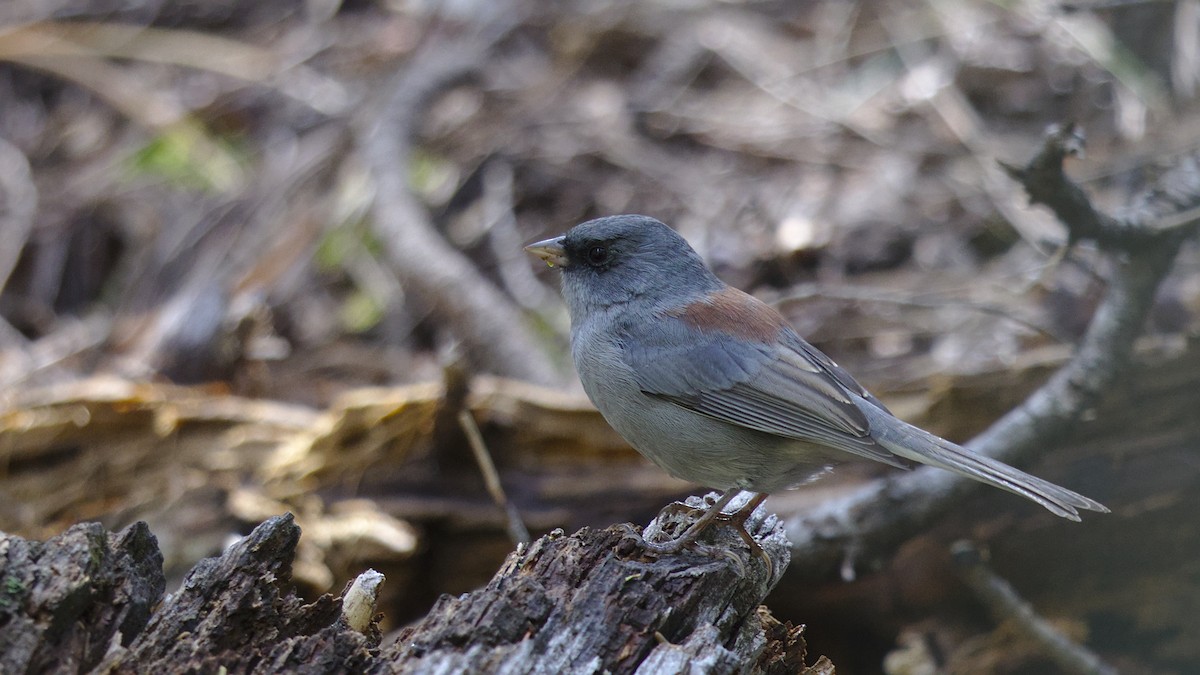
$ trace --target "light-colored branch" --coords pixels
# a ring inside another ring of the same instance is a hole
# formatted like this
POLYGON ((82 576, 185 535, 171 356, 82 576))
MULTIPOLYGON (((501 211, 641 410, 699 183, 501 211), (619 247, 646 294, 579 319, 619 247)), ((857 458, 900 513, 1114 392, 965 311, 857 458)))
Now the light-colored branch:
MULTIPOLYGON (((1014 173, 1024 181, 1037 176, 1037 187, 1024 183, 1039 202, 1049 205, 1071 230, 1074 240, 1100 235, 1110 247, 1123 246, 1105 297, 1094 316, 1074 358, 1024 402, 967 445, 971 450, 1019 465, 1054 446, 1124 373, 1130 363, 1134 342, 1153 303, 1154 292, 1169 270, 1182 242, 1195 227, 1155 231, 1151 224, 1165 218, 1167 206, 1183 212, 1200 200, 1200 172, 1191 158, 1163 177, 1159 188, 1147 194, 1140 213, 1120 219, 1098 213, 1086 199, 1086 195, 1062 174, 1063 144, 1075 137, 1059 130, 1047 140, 1047 147, 1029 166, 1042 162, 1037 172, 1027 168, 1014 173), (1061 192, 1050 191, 1047 184, 1058 181, 1061 192), (1135 223, 1142 223, 1143 232, 1135 234, 1135 223), (1046 165, 1057 161, 1057 174, 1046 165)), ((856 568, 863 560, 884 556, 978 486, 968 480, 933 468, 919 468, 909 473, 870 481, 841 499, 830 501, 789 520, 787 533, 794 545, 792 572, 821 577, 839 569, 843 577, 853 577, 856 568)))
POLYGON ((28 160, 21 150, 0 137, 0 241, 5 242, 0 248, 0 291, 4 288, 32 231, 38 203, 38 191, 34 181, 28 160))
POLYGON ((474 74, 486 61, 488 51, 519 19, 509 15, 503 23, 484 27, 478 34, 441 42, 434 38, 387 84, 381 106, 357 132, 357 144, 370 165, 376 185, 371 221, 401 282, 441 324, 449 327, 462 342, 470 360, 476 368, 540 383, 550 383, 557 379, 530 329, 513 302, 493 285, 462 253, 450 245, 436 229, 428 213, 410 188, 413 136, 425 108, 438 93, 474 74))

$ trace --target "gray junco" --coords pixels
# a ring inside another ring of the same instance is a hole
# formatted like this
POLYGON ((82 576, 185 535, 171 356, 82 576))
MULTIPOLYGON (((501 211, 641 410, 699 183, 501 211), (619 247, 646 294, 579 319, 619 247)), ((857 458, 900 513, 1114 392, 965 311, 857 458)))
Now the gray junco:
POLYGON ((724 491, 721 499, 677 539, 664 543, 643 542, 646 548, 659 553, 677 552, 689 544, 741 490, 760 493, 731 518, 741 524, 767 494, 797 485, 852 455, 907 469, 904 459, 940 467, 1028 498, 1061 517, 1079 521, 1078 510, 1109 511, 1098 502, 964 448, 899 420, 842 368, 799 336, 775 309, 718 279, 680 235, 652 217, 622 214, 586 222, 555 238, 532 244, 525 249, 562 270, 562 288, 571 319, 572 355, 585 391, 609 423, 637 450, 674 476, 724 491))

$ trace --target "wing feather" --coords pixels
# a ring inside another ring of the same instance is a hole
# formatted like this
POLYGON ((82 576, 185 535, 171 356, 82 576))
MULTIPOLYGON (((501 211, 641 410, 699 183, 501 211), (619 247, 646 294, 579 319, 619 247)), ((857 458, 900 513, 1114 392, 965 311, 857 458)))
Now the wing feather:
MULTIPOLYGON (((853 401, 870 395, 848 374, 783 324, 777 337, 766 343, 712 328, 700 331, 676 317, 668 315, 653 323, 625 327, 624 352, 639 387, 645 393, 719 420, 774 435, 812 442, 899 467, 908 468, 902 459, 873 440, 867 418, 853 401)), ((721 311, 719 305, 705 311, 721 311)), ((720 316, 708 323, 720 324, 720 316)))

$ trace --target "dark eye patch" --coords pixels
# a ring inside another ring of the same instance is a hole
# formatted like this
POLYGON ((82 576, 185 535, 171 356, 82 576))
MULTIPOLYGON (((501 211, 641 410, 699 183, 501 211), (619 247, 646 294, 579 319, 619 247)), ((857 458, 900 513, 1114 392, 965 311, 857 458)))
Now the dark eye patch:
POLYGON ((596 267, 606 265, 609 261, 611 256, 609 246, 602 244, 588 246, 586 253, 586 260, 588 264, 596 267))

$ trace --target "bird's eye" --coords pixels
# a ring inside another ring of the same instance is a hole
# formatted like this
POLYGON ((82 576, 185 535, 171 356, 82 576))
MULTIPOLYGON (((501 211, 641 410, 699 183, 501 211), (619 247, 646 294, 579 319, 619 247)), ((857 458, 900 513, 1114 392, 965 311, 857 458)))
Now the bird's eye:
POLYGON ((592 247, 588 250, 586 255, 587 261, 590 265, 597 266, 606 264, 609 260, 610 255, 609 250, 606 246, 598 245, 592 247))

